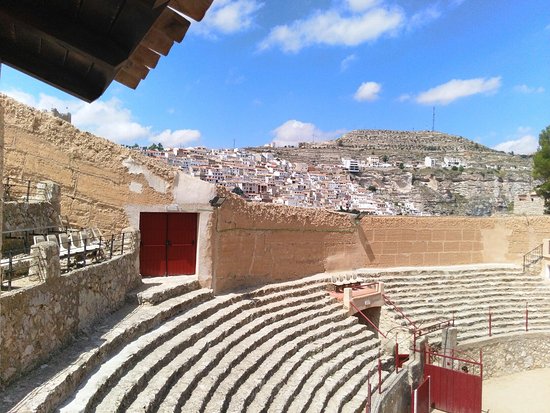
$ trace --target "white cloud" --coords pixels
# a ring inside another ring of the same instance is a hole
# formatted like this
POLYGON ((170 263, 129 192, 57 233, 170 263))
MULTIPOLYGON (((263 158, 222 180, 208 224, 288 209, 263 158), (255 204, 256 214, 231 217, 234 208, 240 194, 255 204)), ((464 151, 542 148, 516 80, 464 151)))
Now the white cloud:
POLYGON ((340 66, 340 70, 343 72, 347 70, 351 64, 352 63, 357 60, 357 56, 354 54, 352 54, 345 57, 341 62, 340 66))
POLYGON ((352 11, 357 12, 361 12, 366 10, 378 4, 380 0, 347 0, 346 3, 347 7, 352 11))
POLYGON ((513 88, 517 92, 527 94, 544 93, 545 91, 544 87, 530 87, 524 84, 520 85, 518 85, 513 88))
POLYGON ((407 30, 413 30, 422 27, 441 17, 442 12, 437 5, 431 5, 424 9, 419 11, 411 16, 407 23, 407 30))
POLYGON ((382 86, 376 82, 363 82, 357 90, 354 95, 354 99, 361 102, 364 101, 373 101, 378 99, 382 86))
POLYGON ((385 34, 391 33, 402 26, 405 17, 401 9, 397 8, 369 7, 375 2, 359 1, 351 1, 348 5, 351 9, 351 14, 334 9, 317 12, 310 17, 303 20, 297 20, 289 25, 280 25, 272 29, 267 38, 260 43, 259 49, 263 50, 279 46, 284 52, 297 52, 305 47, 313 45, 332 45, 355 46, 368 41, 373 41, 385 34), (363 6, 370 5, 365 11, 357 12, 363 6))
POLYGON ((538 139, 532 135, 528 134, 520 137, 516 139, 509 140, 496 145, 495 145, 493 149, 506 152, 513 152, 516 154, 531 154, 535 152, 538 148, 538 139))
POLYGON ((149 142, 156 143, 162 143, 163 147, 168 148, 175 148, 184 146, 194 141, 198 141, 200 139, 201 135, 200 131, 187 129, 171 131, 170 129, 166 129, 159 134, 149 138, 149 142))
POLYGON ((413 98, 412 97, 410 94, 402 94, 396 99, 400 102, 404 102, 409 101, 413 98))
POLYGON ((501 87, 501 77, 493 77, 488 79, 484 78, 477 78, 464 80, 458 79, 454 79, 448 82, 435 87, 419 94, 415 101, 422 104, 435 104, 446 105, 458 99, 478 94, 488 94, 495 93, 501 87))
POLYGON ((98 100, 90 104, 85 104, 75 112, 72 115, 73 124, 78 127, 89 131, 95 134, 112 140, 119 143, 132 143, 133 141, 148 138, 151 134, 151 128, 142 125, 132 119, 132 115, 130 110, 124 107, 121 101, 115 98, 112 98, 106 101, 98 100))
POLYGON ((274 138, 272 142, 279 146, 294 146, 301 142, 323 141, 331 139, 341 135, 344 131, 340 130, 329 132, 325 132, 319 129, 313 123, 306 123, 296 120, 289 120, 278 127, 271 132, 274 138))
POLYGON ((136 121, 128 108, 124 107, 123 102, 115 97, 105 101, 97 100, 89 104, 76 99, 63 100, 49 95, 40 94, 38 98, 26 93, 16 90, 1 91, 23 103, 41 110, 50 110, 54 107, 62 113, 71 112, 72 123, 78 128, 119 143, 128 144, 138 141, 161 142, 166 147, 176 146, 200 139, 200 132, 193 130, 166 130, 160 133, 156 133, 151 126, 145 126, 136 121))
POLYGON ((218 34, 231 34, 246 30, 253 26, 256 12, 264 5, 256 0, 216 0, 211 6, 203 20, 198 24, 192 26, 195 32, 207 36, 214 37, 218 34))

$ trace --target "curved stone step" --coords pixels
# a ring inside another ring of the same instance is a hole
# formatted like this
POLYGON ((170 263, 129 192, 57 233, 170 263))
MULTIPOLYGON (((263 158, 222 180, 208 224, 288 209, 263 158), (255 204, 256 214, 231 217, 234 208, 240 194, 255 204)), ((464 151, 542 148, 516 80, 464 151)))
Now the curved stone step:
MULTIPOLYGON (((345 341, 349 346, 362 342, 368 337, 365 333, 366 329, 351 317, 347 317, 333 328, 329 326, 322 326, 316 333, 312 340, 288 344, 280 348, 277 353, 273 354, 244 380, 237 393, 232 396, 228 411, 238 411, 238 406, 247 406, 253 411, 259 411, 259 408, 254 409, 252 405, 255 398, 259 400, 263 391, 267 400, 273 397, 283 383, 275 378, 278 374, 285 374, 293 370, 310 356, 323 351, 337 343, 341 346, 345 341)), ((259 401, 264 406, 268 403, 259 401)))
POLYGON ((194 290, 200 289, 201 287, 196 276, 172 276, 170 277, 164 277, 161 283, 157 283, 155 284, 156 278, 143 278, 144 287, 149 287, 143 290, 145 291, 140 291, 135 294, 135 299, 138 304, 144 304, 155 305, 168 299, 184 295, 194 290))
POLYGON ((44 372, 36 371, 36 375, 50 374, 40 385, 30 392, 14 407, 13 411, 29 412, 52 411, 64 401, 67 397, 75 392, 84 378, 105 361, 115 351, 126 343, 131 341, 178 313, 187 309, 200 302, 210 299, 213 295, 211 290, 204 289, 190 292, 190 300, 186 301, 176 298, 167 300, 155 306, 140 306, 136 308, 132 304, 127 306, 103 320, 93 333, 82 340, 77 341, 58 355, 56 360, 48 365, 44 372), (72 360, 67 366, 66 360, 72 360))
MULTIPOLYGON (((365 392, 358 392, 352 397, 350 401, 345 404, 338 412, 347 413, 364 413, 366 409, 367 398, 366 389, 365 392)), ((373 383, 372 387, 371 400, 371 406, 374 406, 376 404, 377 400, 382 395, 378 393, 378 378, 376 378, 376 387, 373 383)), ((392 373, 392 372, 386 370, 382 370, 382 380, 381 384, 383 389, 384 389, 386 381, 392 373)), ((329 411, 327 408, 327 412, 329 411)))
MULTIPOLYGON (((356 338, 355 342, 362 342, 365 338, 367 330, 364 326, 360 326, 355 318, 348 317, 345 312, 338 311, 342 313, 337 318, 333 318, 320 327, 305 334, 301 334, 293 340, 281 346, 276 346, 268 341, 262 345, 264 349, 259 348, 255 350, 258 355, 250 354, 241 364, 248 364, 247 368, 243 369, 239 367, 220 385, 220 389, 225 385, 228 389, 225 393, 224 403, 219 405, 219 411, 244 411, 243 406, 248 406, 255 395, 266 381, 270 377, 278 370, 286 367, 286 361, 307 345, 316 342, 324 346, 332 343, 337 339, 341 341, 352 334, 356 338), (257 357, 252 363, 248 360, 257 357), (361 332, 361 337, 357 336, 361 332)), ((218 406, 214 405, 210 410, 214 411, 218 406)))
POLYGON ((311 397, 322 384, 324 380, 339 369, 344 368, 345 365, 356 358, 372 357, 371 351, 374 351, 378 356, 378 340, 366 341, 366 345, 356 345, 345 349, 339 352, 329 359, 324 358, 323 363, 317 363, 315 357, 303 363, 297 371, 292 375, 281 389, 271 404, 268 408, 268 412, 281 411, 294 411, 299 412, 306 408, 311 401, 311 397))
POLYGON ((525 274, 515 271, 498 271, 471 271, 466 273, 452 272, 444 273, 440 272, 426 273, 421 272, 405 274, 397 272, 377 275, 374 276, 370 275, 360 276, 361 279, 368 281, 382 281, 392 283, 395 285, 408 284, 419 284, 423 283, 462 280, 467 283, 476 280, 487 279, 485 280, 497 279, 516 280, 520 279, 525 280, 532 280, 539 279, 541 277, 525 274))
POLYGON ((550 289, 539 282, 533 283, 526 284, 518 283, 511 284, 495 283, 490 284, 484 283, 485 284, 478 283, 467 286, 461 283, 456 285, 450 284, 435 285, 430 285, 419 287, 409 285, 407 289, 403 288, 396 288, 385 285, 385 292, 390 298, 399 297, 403 299, 411 299, 422 297, 429 295, 433 296, 446 295, 451 292, 461 291, 466 292, 471 292, 479 294, 513 292, 525 295, 530 295, 538 293, 543 294, 548 293, 550 289))
MULTIPOLYGON (((213 345, 222 341, 228 342, 228 337, 236 331, 253 322, 256 328, 260 328, 272 320, 278 320, 286 314, 292 314, 300 311, 299 305, 310 300, 320 300, 325 296, 324 292, 316 291, 308 295, 288 298, 285 303, 275 300, 272 304, 270 296, 266 296, 262 299, 257 301, 251 300, 238 301, 227 308, 222 308, 211 317, 205 318, 183 333, 166 342, 138 364, 121 379, 121 384, 104 397, 98 409, 117 406, 118 411, 123 411, 129 406, 136 403, 152 407, 161 394, 153 394, 145 389, 159 379, 154 376, 157 372, 172 368, 170 364, 177 355, 191 348, 198 342, 205 343, 204 347, 194 354, 190 360, 197 360, 213 345), (254 306, 264 304, 261 311, 254 306)), ((279 292, 276 296, 280 296, 279 292)))
MULTIPOLYGON (((89 410, 95 407, 107 392, 118 386, 120 378, 131 368, 148 355, 152 354, 157 347, 177 336, 180 332, 193 326, 198 319, 205 318, 230 305, 235 301, 235 297, 231 295, 212 299, 192 308, 188 311, 173 318, 154 330, 149 332, 130 342, 117 353, 107 360, 88 378, 74 395, 64 403, 60 410, 69 413, 83 409, 89 410)), ((180 300, 186 299, 184 295, 180 300)))
POLYGON ((372 357, 359 358, 353 359, 342 368, 336 371, 322 383, 322 385, 313 396, 311 394, 311 402, 306 411, 311 412, 338 411, 338 409, 332 410, 329 405, 329 400, 333 398, 333 405, 342 406, 346 401, 346 391, 354 393, 356 385, 351 383, 355 380, 360 381, 364 380, 366 382, 368 378, 376 374, 378 370, 377 366, 378 354, 378 349, 371 350, 372 357))
POLYGON ((253 412, 262 412, 267 411, 268 406, 273 405, 273 400, 288 380, 291 375, 298 370, 303 363, 314 358, 315 362, 311 365, 312 369, 318 368, 324 361, 329 360, 337 356, 345 348, 362 344, 370 340, 376 340, 378 346, 378 341, 373 334, 360 324, 355 324, 350 331, 350 335, 346 336, 338 333, 313 342, 303 346, 283 363, 281 367, 264 375, 257 392, 254 390, 249 393, 243 403, 244 406, 248 406, 248 411, 253 412))
MULTIPOLYGON (((192 325, 196 324, 197 320, 206 319, 212 315, 218 315, 217 322, 221 323, 226 319, 230 318, 231 314, 227 310, 228 305, 235 307, 243 305, 238 303, 242 301, 243 295, 228 294, 224 296, 214 298, 211 302, 199 305, 184 315, 175 318, 156 331, 138 338, 137 343, 132 343, 125 349, 104 364, 82 387, 65 405, 71 404, 68 411, 83 405, 88 407, 95 406, 105 395, 106 391, 111 389, 128 369, 128 367, 138 362, 160 341, 166 340, 192 325), (226 311, 219 312, 222 308, 226 311)), ((264 288, 265 292, 262 299, 254 301, 248 300, 247 308, 271 300, 282 299, 286 297, 299 295, 309 291, 320 291, 319 287, 304 282, 305 287, 285 291, 278 288, 264 288), (272 290, 273 294, 267 294, 272 290)), ((202 326, 203 330, 198 332, 206 332, 210 330, 206 327, 202 326)), ((180 296, 179 301, 185 301, 180 296)))
POLYGON ((357 361, 362 359, 370 362, 378 357, 379 352, 378 348, 363 349, 360 345, 354 348, 350 348, 339 354, 337 358, 329 361, 321 366, 316 372, 308 377, 300 392, 295 395, 287 406, 289 411, 304 412, 310 410, 312 399, 316 397, 319 390, 326 382, 331 380, 331 377, 339 371, 347 371, 347 365, 357 366, 357 361))
POLYGON ((279 346, 312 329, 316 329, 326 321, 324 315, 332 318, 335 312, 342 314, 339 304, 325 304, 325 305, 302 312, 292 317, 288 317, 261 330, 257 333, 247 337, 236 346, 227 351, 214 368, 209 367, 209 374, 204 376, 197 384, 192 394, 185 400, 185 396, 181 398, 182 402, 181 412, 195 411, 198 407, 198 411, 220 411, 215 409, 213 410, 208 408, 210 402, 218 397, 225 397, 224 391, 218 392, 219 387, 223 381, 246 357, 252 351, 264 342, 272 338, 270 346, 279 346))

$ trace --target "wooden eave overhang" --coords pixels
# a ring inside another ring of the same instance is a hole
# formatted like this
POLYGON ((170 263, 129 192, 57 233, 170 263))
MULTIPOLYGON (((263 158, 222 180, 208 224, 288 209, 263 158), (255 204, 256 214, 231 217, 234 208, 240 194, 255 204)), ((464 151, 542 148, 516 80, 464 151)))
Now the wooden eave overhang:
POLYGON ((0 0, 0 61, 84 100, 90 102, 98 98, 114 80, 134 89, 157 64, 161 55, 166 56, 174 43, 182 41, 190 25, 189 17, 198 21, 202 19, 213 0, 0 0))

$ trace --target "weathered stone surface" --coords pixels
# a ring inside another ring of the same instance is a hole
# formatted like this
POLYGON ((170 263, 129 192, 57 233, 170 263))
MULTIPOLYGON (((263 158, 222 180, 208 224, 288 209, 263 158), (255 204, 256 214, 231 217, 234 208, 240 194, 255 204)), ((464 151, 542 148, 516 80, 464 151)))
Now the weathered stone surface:
POLYGON ((6 143, 4 175, 23 180, 29 179, 34 180, 38 177, 48 178, 58 183, 61 189, 61 214, 68 217, 72 225, 87 227, 92 223, 103 230, 117 231, 128 225, 128 217, 124 210, 126 205, 163 205, 172 203, 173 197, 172 193, 174 181, 177 176, 177 170, 161 163, 131 151, 106 139, 100 138, 76 129, 73 125, 51 115, 31 108, 0 94, 0 103, 4 109, 6 143), (135 191, 136 185, 141 187, 141 191, 135 191))
POLYGON ((60 227, 60 222, 59 217, 61 212, 55 205, 49 202, 41 202, 37 201, 25 202, 18 202, 13 201, 9 202, 4 202, 4 218, 3 231, 14 231, 32 228, 43 228, 60 227))
POLYGON ((485 339, 473 340, 463 344, 458 347, 460 351, 464 352, 464 355, 474 360, 479 359, 480 350, 482 350, 483 366, 483 375, 484 379, 492 377, 504 376, 528 370, 539 368, 546 368, 550 367, 550 332, 533 332, 525 333, 513 334, 485 339))
POLYGON ((59 246, 56 242, 49 241, 36 244, 31 247, 31 262, 29 268, 29 277, 37 276, 41 280, 47 281, 60 276, 61 271, 59 253, 59 246))
POLYGON ((238 197, 227 194, 227 198, 224 204, 215 211, 214 246, 214 288, 216 292, 225 292, 248 286, 300 278, 305 275, 325 272, 350 270, 368 267, 430 266, 488 263, 521 263, 523 254, 540 244, 550 230, 550 216, 524 217, 492 217, 482 218, 460 217, 365 217, 359 221, 354 220, 354 214, 345 214, 319 209, 315 210, 275 205, 245 203, 238 197))
POLYGON ((0 334, 0 386, 9 383, 22 374, 31 370, 69 342, 73 336, 107 314, 116 310, 124 303, 127 292, 137 287, 141 282, 139 271, 139 235, 135 233, 129 239, 124 255, 113 257, 113 259, 85 267, 60 276, 54 276, 59 272, 58 264, 52 263, 51 254, 57 247, 51 243, 45 242, 38 245, 35 250, 39 261, 45 258, 49 261, 40 264, 43 271, 52 271, 51 275, 46 275, 46 282, 30 287, 3 293, 0 297, 0 334))

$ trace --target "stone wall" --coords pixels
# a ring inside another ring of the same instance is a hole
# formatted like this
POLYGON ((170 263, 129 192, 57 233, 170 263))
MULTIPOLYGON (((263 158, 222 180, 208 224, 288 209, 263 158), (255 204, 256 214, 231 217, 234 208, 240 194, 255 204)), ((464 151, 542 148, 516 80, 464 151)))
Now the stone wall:
MULTIPOLYGON (((4 132, 5 128, 4 115, 4 104, 0 101, 0 222, 3 222, 3 218, 4 190, 3 186, 4 168, 4 132)), ((2 250, 2 238, 0 235, 0 253, 2 250)), ((1 258, 1 252, 0 255, 1 258)))
POLYGON ((5 135, 6 139, 5 158, 5 175, 15 179, 36 181, 48 179, 57 182, 61 188, 61 214, 74 227, 97 227, 105 233, 114 233, 128 226, 139 228, 140 212, 165 212, 170 211, 199 213, 199 227, 197 265, 197 274, 202 285, 209 286, 212 275, 211 237, 212 231, 211 217, 212 211, 209 201, 216 193, 216 186, 187 175, 173 167, 107 140, 79 130, 69 123, 52 115, 28 107, 0 93, 0 104, 5 111, 5 135))
POLYGON ((541 332, 530 332, 494 337, 487 339, 483 339, 473 340, 458 346, 462 356, 475 360, 479 360, 479 351, 482 350, 483 366, 483 378, 486 379, 492 377, 504 376, 528 370, 539 368, 550 368, 550 331, 545 333, 541 332))
POLYGON ((460 217, 366 217, 358 221, 352 215, 317 209, 296 208, 283 206, 247 203, 239 198, 229 195, 226 201, 215 213, 213 229, 214 288, 216 292, 225 292, 245 287, 294 279, 317 273, 352 270, 371 267, 432 266, 485 263, 521 263, 523 254, 532 249, 550 234, 550 216, 528 217, 500 217, 482 218, 460 217))
POLYGON ((131 204, 150 205, 168 205, 173 203, 173 184, 177 177, 177 170, 110 141, 79 130, 69 123, 50 114, 33 109, 0 94, 0 103, 4 109, 5 127, 5 155, 4 175, 20 180, 52 180, 61 186, 61 207, 63 216, 67 216, 72 225, 84 227, 95 226, 107 232, 116 232, 129 225, 129 219, 124 207, 131 204))
POLYGON ((51 182, 40 182, 35 185, 41 190, 33 196, 28 202, 24 201, 10 201, 4 202, 4 209, 3 232, 15 231, 33 228, 48 228, 60 226, 61 202, 61 197, 59 185, 51 182))
MULTIPOLYGON (((135 232, 133 248, 124 254, 107 261, 82 268, 63 275, 51 274, 45 277, 45 282, 34 286, 3 293, 0 297, 0 323, 1 328, 0 351, 0 387, 10 382, 45 361, 66 344, 81 330, 86 328, 105 315, 118 309, 125 301, 127 292, 139 286, 141 282, 139 274, 139 236, 135 232)), ((59 270, 59 266, 50 266, 59 270)))
POLYGON ((540 215, 544 214, 544 199, 535 195, 528 194, 530 195, 524 195, 520 197, 519 196, 514 199, 514 204, 513 213, 517 215, 540 215))

